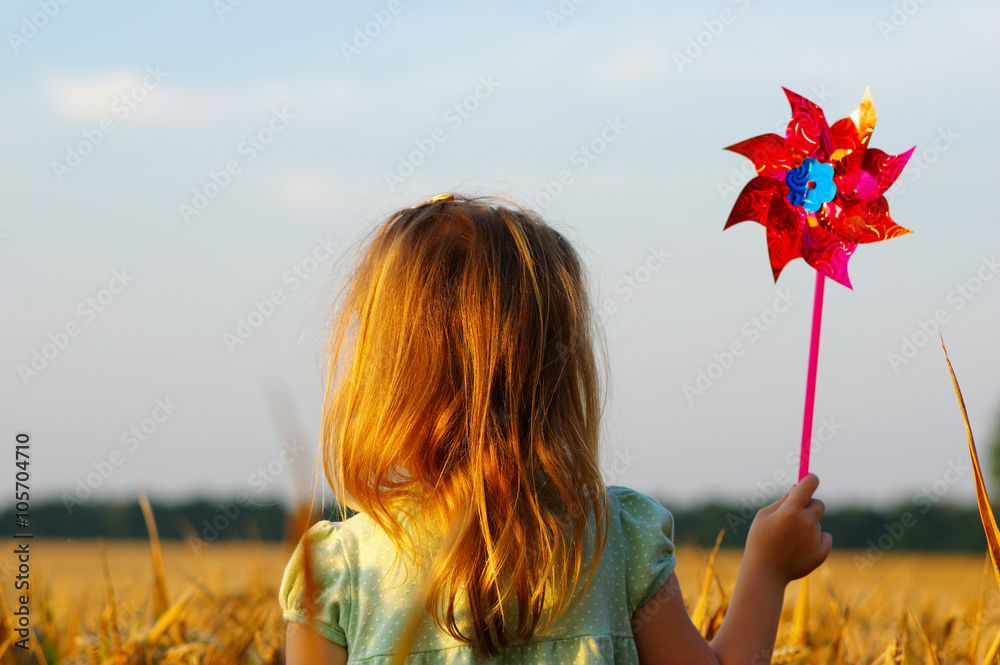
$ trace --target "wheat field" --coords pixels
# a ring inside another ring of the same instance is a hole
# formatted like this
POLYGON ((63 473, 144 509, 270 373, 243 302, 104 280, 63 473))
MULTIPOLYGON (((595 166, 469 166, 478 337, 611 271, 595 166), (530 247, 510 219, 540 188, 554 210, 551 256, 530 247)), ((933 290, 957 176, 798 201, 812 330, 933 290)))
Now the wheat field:
MULTIPOLYGON (((181 542, 110 541, 38 541, 32 544, 33 623, 39 636, 28 652, 15 646, 10 621, 12 586, 4 583, 4 604, 0 638, 3 663, 284 663, 283 628, 276 593, 292 545, 221 541, 198 549, 181 542), (108 566, 102 564, 102 544, 108 566)), ((870 566, 858 565, 865 553, 837 551, 808 581, 808 604, 799 603, 800 583, 789 585, 774 663, 938 663, 981 663, 1000 628, 1000 598, 993 575, 985 567, 987 556, 886 553, 870 566)), ((713 562, 711 553, 694 547, 679 547, 677 570, 689 611, 706 636, 712 636, 722 618, 739 563, 740 552, 721 550, 713 562)))

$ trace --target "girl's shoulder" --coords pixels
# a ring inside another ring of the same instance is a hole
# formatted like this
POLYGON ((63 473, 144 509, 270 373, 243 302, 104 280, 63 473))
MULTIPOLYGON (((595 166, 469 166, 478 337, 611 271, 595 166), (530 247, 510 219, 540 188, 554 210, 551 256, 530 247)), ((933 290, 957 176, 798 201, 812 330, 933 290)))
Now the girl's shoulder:
POLYGON ((377 534, 373 528, 376 524, 366 515, 359 513, 343 521, 320 520, 308 528, 300 538, 283 572, 278 597, 284 620, 297 622, 310 627, 337 644, 346 645, 348 622, 357 600, 361 568, 377 534), (314 609, 310 611, 306 606, 314 603, 314 609))
POLYGON ((318 520, 303 533, 297 545, 293 559, 301 558, 302 550, 307 547, 314 556, 322 557, 326 561, 339 561, 341 565, 351 568, 364 554, 364 550, 369 549, 376 541, 381 542, 383 534, 374 521, 368 515, 359 512, 344 520, 338 521, 318 520))
POLYGON ((629 616, 659 590, 673 571, 676 563, 674 548, 674 522, 672 514, 655 498, 633 489, 621 486, 607 486, 608 514, 612 549, 625 564, 629 616))
POLYGON ((622 520, 647 518, 659 522, 669 520, 672 529, 673 519, 671 514, 657 499, 629 487, 612 485, 606 487, 610 514, 618 514, 622 520))
POLYGON ((625 486, 609 485, 606 487, 609 497, 612 496, 619 500, 627 500, 632 498, 636 498, 651 501, 656 501, 652 497, 636 490, 625 486))
POLYGON ((367 536, 375 525, 374 521, 364 513, 359 512, 346 519, 337 521, 327 520, 319 520, 309 527, 303 534, 299 542, 306 540, 312 544, 321 545, 340 540, 354 540, 367 536))

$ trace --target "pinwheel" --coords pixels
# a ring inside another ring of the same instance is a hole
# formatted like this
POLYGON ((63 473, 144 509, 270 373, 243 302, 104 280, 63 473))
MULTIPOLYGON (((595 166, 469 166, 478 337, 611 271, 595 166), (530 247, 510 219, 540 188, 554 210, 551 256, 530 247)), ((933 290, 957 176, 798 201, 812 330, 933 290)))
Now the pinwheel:
POLYGON ((769 257, 775 283, 786 263, 798 257, 817 270, 799 476, 800 481, 808 471, 824 282, 826 277, 852 289, 846 264, 859 243, 875 242, 911 232, 892 221, 884 194, 904 168, 914 148, 894 156, 867 146, 877 118, 868 88, 855 112, 829 126, 820 107, 802 96, 783 88, 793 112, 784 137, 767 133, 725 148, 751 159, 758 174, 744 188, 735 203, 724 229, 742 221, 755 221, 765 226, 769 257))

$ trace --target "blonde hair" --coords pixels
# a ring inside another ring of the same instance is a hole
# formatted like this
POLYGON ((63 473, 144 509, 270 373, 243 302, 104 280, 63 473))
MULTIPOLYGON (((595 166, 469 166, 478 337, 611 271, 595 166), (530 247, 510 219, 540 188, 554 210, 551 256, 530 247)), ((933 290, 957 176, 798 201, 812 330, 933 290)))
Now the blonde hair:
POLYGON ((334 312, 328 347, 322 433, 323 469, 341 503, 367 514, 386 532, 398 549, 418 559, 427 535, 452 529, 429 573, 427 609, 438 628, 492 656, 515 639, 528 641, 538 631, 547 630, 571 603, 582 572, 585 538, 593 537, 593 554, 583 591, 591 582, 607 537, 607 497, 597 458, 601 411, 590 307, 580 258, 567 240, 538 216, 503 199, 445 195, 392 214, 375 233, 342 293, 347 295, 334 312), (464 635, 456 618, 456 599, 461 591, 467 599, 473 634, 464 635), (509 605, 516 602, 516 620, 509 605))

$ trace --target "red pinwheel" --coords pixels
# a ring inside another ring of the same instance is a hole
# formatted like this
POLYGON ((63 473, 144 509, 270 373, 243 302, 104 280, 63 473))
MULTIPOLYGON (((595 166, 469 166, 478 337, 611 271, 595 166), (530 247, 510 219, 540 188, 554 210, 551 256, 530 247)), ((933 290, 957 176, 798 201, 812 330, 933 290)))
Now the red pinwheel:
POLYGON ((911 233, 891 219, 884 194, 900 174, 915 148, 894 157, 867 145, 877 119, 868 88, 858 108, 851 115, 828 126, 822 109, 802 96, 783 88, 793 112, 784 138, 774 134, 761 135, 725 148, 751 159, 758 174, 742 190, 724 228, 749 219, 765 225, 769 256, 775 282, 788 261, 800 257, 817 270, 800 460, 799 481, 808 473, 824 282, 826 276, 852 289, 846 264, 857 245, 911 233))
POLYGON ((759 174, 745 186, 734 206, 724 228, 749 219, 766 226, 769 256, 775 281, 789 260, 800 257, 819 272, 852 289, 846 264, 858 243, 875 242, 911 232, 891 220, 884 193, 901 173, 914 149, 893 156, 867 146, 877 118, 867 87, 859 107, 848 117, 828 126, 821 108, 800 95, 783 88, 791 105, 792 115, 784 138, 772 133, 758 136, 725 148, 751 159, 759 174))

